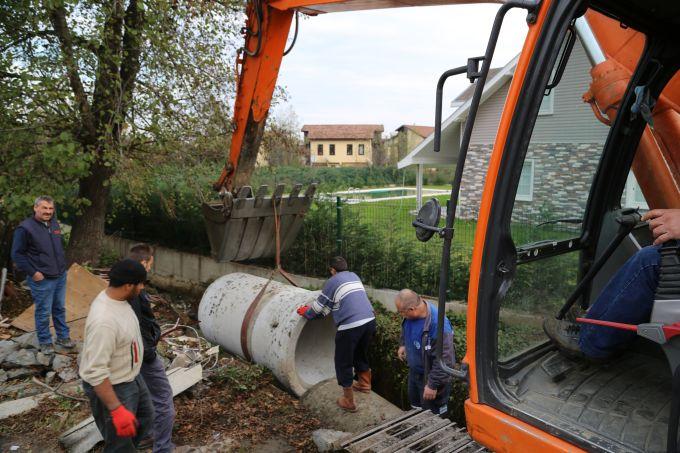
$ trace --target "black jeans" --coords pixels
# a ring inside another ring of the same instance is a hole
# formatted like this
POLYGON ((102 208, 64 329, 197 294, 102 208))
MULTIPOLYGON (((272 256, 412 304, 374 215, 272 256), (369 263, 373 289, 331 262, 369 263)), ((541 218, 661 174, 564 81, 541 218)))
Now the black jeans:
POLYGON ((438 390, 434 400, 423 400, 422 398, 426 382, 424 382, 424 374, 409 368, 408 381, 408 396, 410 405, 414 408, 420 408, 429 410, 438 415, 445 415, 449 409, 447 405, 451 392, 451 382, 447 383, 444 387, 438 390))
POLYGON ((354 375, 354 371, 358 372, 370 370, 370 366, 368 360, 368 349, 376 331, 376 325, 375 320, 371 320, 366 324, 346 330, 341 330, 337 331, 335 341, 335 356, 334 360, 337 380, 339 385, 346 388, 351 387, 354 375))
POLYGON ((104 452, 136 452, 139 441, 145 437, 152 425, 154 418, 154 410, 148 389, 142 377, 138 375, 133 381, 114 385, 113 389, 121 403, 136 416, 138 424, 136 437, 118 437, 109 411, 95 393, 93 387, 84 381, 83 388, 89 399, 93 417, 105 443, 104 452))

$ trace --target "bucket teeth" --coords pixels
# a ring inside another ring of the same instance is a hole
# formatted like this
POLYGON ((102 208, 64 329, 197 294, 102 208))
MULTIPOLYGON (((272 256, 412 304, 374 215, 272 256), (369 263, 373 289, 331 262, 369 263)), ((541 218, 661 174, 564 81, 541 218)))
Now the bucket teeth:
POLYGON ((233 200, 231 209, 225 209, 225 205, 221 200, 203 204, 203 211, 213 258, 220 262, 229 261, 243 261, 274 256, 276 252, 276 236, 274 216, 274 203, 276 203, 276 213, 280 218, 280 236, 281 252, 288 248, 301 228, 304 216, 311 205, 316 189, 316 184, 311 184, 301 197, 302 184, 295 184, 288 196, 284 195, 285 185, 277 184, 272 195, 268 197, 269 189, 266 185, 260 186, 254 196, 250 185, 240 188, 233 200))

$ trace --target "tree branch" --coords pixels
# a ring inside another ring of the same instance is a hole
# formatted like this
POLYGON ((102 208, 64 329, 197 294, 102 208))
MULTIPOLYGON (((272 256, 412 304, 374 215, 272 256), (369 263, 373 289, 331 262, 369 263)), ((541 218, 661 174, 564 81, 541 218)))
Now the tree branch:
POLYGON ((62 3, 49 9, 49 17, 55 33, 59 41, 62 55, 65 63, 70 85, 76 100, 83 125, 88 135, 88 141, 94 143, 96 136, 96 130, 91 109, 79 72, 73 49, 73 44, 70 30, 66 22, 66 11, 62 3))
POLYGON ((123 60, 121 66, 121 80, 123 100, 122 108, 123 112, 127 112, 127 108, 133 92, 134 92, 135 81, 140 69, 140 61, 142 41, 142 29, 144 22, 143 12, 139 10, 137 0, 130 0, 125 16, 125 33, 123 39, 123 60))

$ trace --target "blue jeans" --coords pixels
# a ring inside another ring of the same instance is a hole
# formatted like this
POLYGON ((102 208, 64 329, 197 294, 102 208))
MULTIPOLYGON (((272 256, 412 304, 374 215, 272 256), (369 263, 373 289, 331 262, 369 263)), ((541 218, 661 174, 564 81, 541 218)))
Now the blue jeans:
MULTIPOLYGON (((660 246, 650 246, 640 250, 627 261, 612 278, 587 313, 586 318, 632 324, 639 324, 649 322, 653 305, 655 292, 658 284, 660 260, 660 246)), ((636 332, 601 326, 582 324, 580 332, 579 345, 582 352, 587 356, 593 358, 605 358, 614 354, 626 347, 636 336, 636 332)))
POLYGON ((43 280, 36 282, 29 276, 27 280, 35 306, 35 322, 39 344, 52 344, 52 336, 50 330, 50 316, 51 316, 58 339, 68 339, 70 335, 68 326, 66 322, 65 297, 66 289, 66 273, 62 273, 59 277, 53 278, 44 278, 43 280))
POLYGON ((166 374, 164 364, 157 355, 154 360, 148 363, 144 362, 141 367, 141 374, 148 388, 153 405, 155 414, 153 422, 152 432, 154 441, 153 448, 153 453, 164 453, 174 451, 175 446, 172 442, 172 431, 175 418, 175 410, 173 400, 173 392, 166 374))

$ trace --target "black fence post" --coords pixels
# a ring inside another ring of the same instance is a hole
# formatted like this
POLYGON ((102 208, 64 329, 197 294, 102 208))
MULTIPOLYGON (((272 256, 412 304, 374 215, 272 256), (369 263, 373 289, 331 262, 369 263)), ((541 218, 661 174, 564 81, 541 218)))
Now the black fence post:
POLYGON ((342 206, 341 197, 337 195, 336 200, 336 254, 341 257, 342 254, 342 206))

